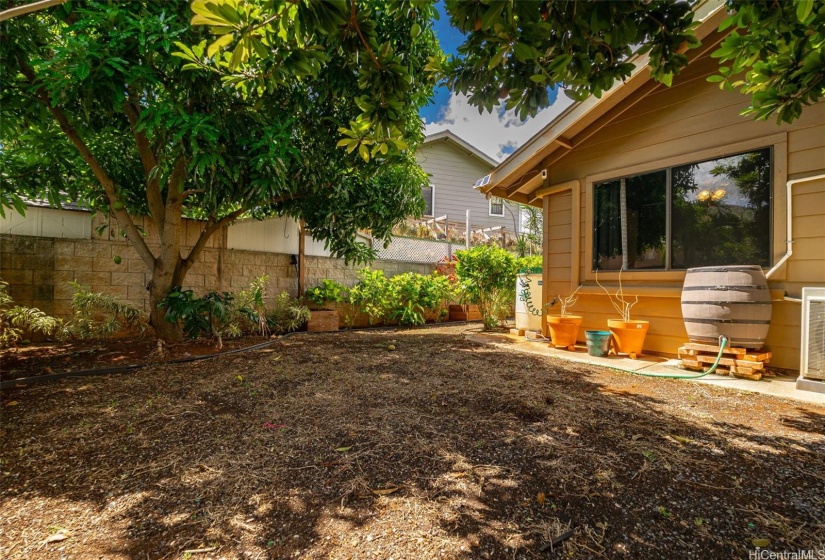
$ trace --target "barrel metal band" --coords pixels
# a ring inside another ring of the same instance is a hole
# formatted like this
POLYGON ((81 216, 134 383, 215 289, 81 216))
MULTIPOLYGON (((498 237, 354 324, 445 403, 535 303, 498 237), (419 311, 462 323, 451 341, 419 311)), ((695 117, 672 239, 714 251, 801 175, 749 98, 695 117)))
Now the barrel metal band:
POLYGON ((699 274, 709 272, 719 272, 726 273, 744 271, 761 271, 763 267, 756 265, 751 266, 741 265, 735 265, 737 266, 713 268, 715 267, 702 267, 698 269, 689 269, 685 272, 688 273, 699 274))
POLYGON ((758 305, 772 305, 772 302, 765 302, 743 301, 681 301, 682 305, 686 304, 719 305, 751 305, 749 306, 758 305))
POLYGON ((764 325, 769 325, 771 321, 769 320, 759 320, 737 319, 711 319, 689 318, 684 318, 683 321, 692 323, 713 324, 721 323, 730 324, 741 324, 764 325))
POLYGON ((758 290, 768 290, 767 285, 730 286, 727 285, 723 286, 705 286, 683 287, 682 291, 707 291, 711 290, 720 291, 735 291, 758 290))

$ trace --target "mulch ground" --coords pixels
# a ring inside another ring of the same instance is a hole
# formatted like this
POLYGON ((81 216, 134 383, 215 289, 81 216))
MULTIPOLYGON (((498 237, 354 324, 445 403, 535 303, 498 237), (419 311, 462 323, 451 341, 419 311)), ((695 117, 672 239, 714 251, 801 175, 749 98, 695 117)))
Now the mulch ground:
POLYGON ((146 363, 156 363, 190 357, 207 355, 252 345, 268 340, 268 337, 252 336, 224 340, 220 346, 215 340, 189 340, 171 345, 158 346, 156 339, 148 336, 142 337, 129 337, 95 340, 76 340, 44 342, 0 350, 0 380, 4 381, 30 377, 34 377, 67 371, 80 371, 146 363))
POLYGON ((175 366, 157 364, 130 374, 63 381, 3 391, 0 461, 0 557, 9 559, 406 558, 747 558, 756 538, 775 551, 825 550, 825 408, 683 381, 642 378, 470 341, 459 326, 405 330, 291 336, 264 350, 175 366), (570 536, 544 552, 539 549, 570 530, 570 536))

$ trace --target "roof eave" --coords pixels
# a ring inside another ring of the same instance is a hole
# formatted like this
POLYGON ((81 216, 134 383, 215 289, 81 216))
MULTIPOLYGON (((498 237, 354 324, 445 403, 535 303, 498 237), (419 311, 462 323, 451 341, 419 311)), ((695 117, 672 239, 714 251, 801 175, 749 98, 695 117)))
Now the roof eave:
POLYGON ((448 129, 426 136, 421 146, 429 145, 439 141, 451 141, 459 147, 491 167, 496 167, 500 163, 448 129))

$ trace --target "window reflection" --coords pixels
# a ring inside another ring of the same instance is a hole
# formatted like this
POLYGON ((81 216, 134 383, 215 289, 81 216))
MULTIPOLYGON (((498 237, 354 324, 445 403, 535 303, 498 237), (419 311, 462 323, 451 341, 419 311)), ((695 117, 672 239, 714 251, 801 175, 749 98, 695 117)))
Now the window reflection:
POLYGON ((594 218, 593 269, 598 270, 683 269, 691 267, 748 264, 770 266, 772 167, 772 153, 770 147, 760 150, 599 183, 594 186, 594 218), (668 188, 671 202, 670 231, 667 222, 668 188), (670 243, 670 264, 666 255, 670 243))
POLYGON ((767 149, 714 160, 672 168, 672 268, 741 264, 769 265, 771 169, 771 151, 767 149))
POLYGON ((663 170, 599 184, 595 189, 594 269, 601 270, 662 269, 666 264, 666 171, 663 170), (622 212, 622 199, 625 207, 624 216, 622 212))

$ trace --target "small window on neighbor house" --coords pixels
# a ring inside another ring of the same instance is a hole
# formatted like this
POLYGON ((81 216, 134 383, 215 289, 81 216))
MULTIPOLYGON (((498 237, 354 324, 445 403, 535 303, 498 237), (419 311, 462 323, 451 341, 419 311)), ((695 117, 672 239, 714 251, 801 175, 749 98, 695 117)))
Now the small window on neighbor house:
POLYGON ((421 188, 421 195, 425 202, 424 216, 434 216, 434 185, 429 185, 429 186, 421 188))
POLYGON ((489 216, 504 216, 504 202, 502 198, 492 197, 489 201, 489 216))

